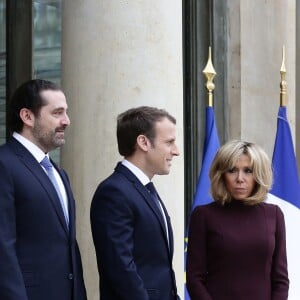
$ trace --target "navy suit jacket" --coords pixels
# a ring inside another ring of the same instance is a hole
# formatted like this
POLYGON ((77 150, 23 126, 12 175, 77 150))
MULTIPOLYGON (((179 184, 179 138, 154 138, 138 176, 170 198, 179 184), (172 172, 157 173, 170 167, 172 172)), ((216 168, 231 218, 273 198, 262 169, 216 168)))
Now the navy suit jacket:
POLYGON ((147 190, 129 169, 119 163, 115 169, 114 173, 99 185, 93 197, 91 208, 91 226, 96 253, 100 278, 100 300, 146 300, 150 299, 171 300, 178 299, 174 274, 172 266, 173 246, 173 237, 169 215, 163 205, 168 225, 169 243, 167 237, 165 227, 158 208, 147 190))
POLYGON ((77 243, 75 239, 75 203, 66 173, 55 166, 61 177, 67 192, 69 208, 69 229, 67 228, 64 216, 55 189, 44 170, 28 150, 13 137, 8 143, 0 147, 0 299, 11 300, 86 300, 86 294, 83 279, 80 255, 77 243))

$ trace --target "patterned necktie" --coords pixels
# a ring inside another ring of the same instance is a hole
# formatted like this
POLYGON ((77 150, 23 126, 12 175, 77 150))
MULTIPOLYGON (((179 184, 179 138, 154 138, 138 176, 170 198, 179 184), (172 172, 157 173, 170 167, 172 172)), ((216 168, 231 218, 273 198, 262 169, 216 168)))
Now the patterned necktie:
POLYGON ((42 160, 40 164, 44 167, 46 171, 48 176, 56 190, 65 218, 67 225, 69 224, 69 218, 67 210, 60 190, 59 187, 58 183, 55 177, 52 164, 47 156, 45 156, 43 160, 42 160))

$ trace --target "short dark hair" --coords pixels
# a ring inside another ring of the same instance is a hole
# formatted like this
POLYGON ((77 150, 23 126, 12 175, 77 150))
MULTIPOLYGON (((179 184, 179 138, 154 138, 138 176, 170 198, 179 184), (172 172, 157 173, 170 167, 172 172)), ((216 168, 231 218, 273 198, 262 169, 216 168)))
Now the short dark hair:
POLYGON ((150 141, 153 145, 156 134, 155 129, 155 124, 165 118, 166 118, 176 125, 176 119, 163 109, 159 109, 154 107, 144 106, 139 107, 130 109, 120 114, 117 119, 117 135, 118 147, 120 155, 126 157, 130 156, 135 152, 136 146, 136 141, 138 136, 142 134, 146 136, 150 141))
POLYGON ((41 92, 47 90, 61 90, 61 88, 54 83, 50 81, 41 79, 35 79, 26 82, 19 86, 14 93, 11 98, 8 104, 7 119, 7 124, 11 135, 14 131, 19 132, 23 129, 23 122, 20 117, 20 111, 23 107, 31 110, 36 117, 38 115, 41 107, 47 104, 41 96, 41 92))

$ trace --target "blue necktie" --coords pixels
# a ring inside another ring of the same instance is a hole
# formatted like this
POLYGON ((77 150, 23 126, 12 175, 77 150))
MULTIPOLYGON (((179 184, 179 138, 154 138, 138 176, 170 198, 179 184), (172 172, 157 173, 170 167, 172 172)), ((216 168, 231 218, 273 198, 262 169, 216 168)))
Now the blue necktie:
POLYGON ((152 182, 148 182, 150 183, 146 184, 146 187, 150 193, 151 196, 155 203, 159 209, 161 214, 162 214, 162 211, 161 206, 159 202, 158 195, 154 185, 152 182))
POLYGON ((65 218, 67 225, 69 224, 69 219, 67 210, 64 203, 63 198, 60 191, 57 181, 54 174, 53 167, 48 157, 46 155, 43 160, 42 160, 40 164, 44 167, 46 171, 48 176, 56 190, 65 218))
POLYGON ((147 188, 151 196, 155 203, 158 207, 160 214, 161 218, 162 216, 163 223, 165 226, 165 231, 167 235, 168 241, 169 244, 169 236, 167 223, 165 214, 161 205, 158 198, 158 194, 154 185, 153 182, 150 181, 147 185, 146 183, 146 188, 147 188))

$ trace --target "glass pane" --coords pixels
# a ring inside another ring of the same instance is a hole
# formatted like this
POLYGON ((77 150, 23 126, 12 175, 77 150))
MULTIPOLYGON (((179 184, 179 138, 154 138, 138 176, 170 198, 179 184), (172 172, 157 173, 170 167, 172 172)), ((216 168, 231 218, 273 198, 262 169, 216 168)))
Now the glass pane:
POLYGON ((0 145, 4 143, 6 138, 6 102, 6 1, 4 0, 0 0, 0 145))
POLYGON ((59 84, 60 83, 61 69, 61 0, 38 0, 33 2, 33 73, 34 71, 33 77, 51 80, 59 84))
MULTIPOLYGON (((33 2, 33 78, 47 79, 60 85, 61 77, 61 4, 62 0, 37 0, 33 2)), ((59 149, 51 152, 51 157, 59 164, 59 149)))

